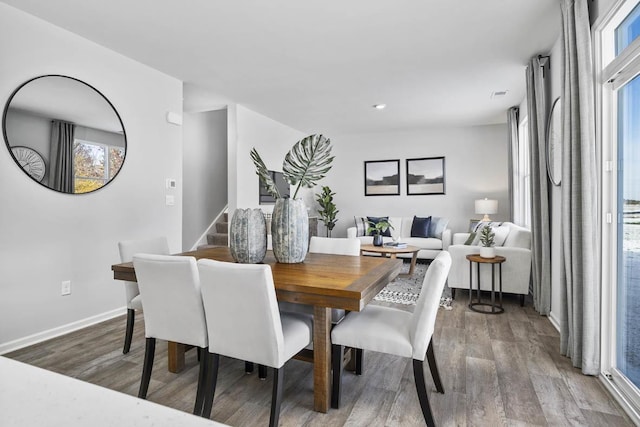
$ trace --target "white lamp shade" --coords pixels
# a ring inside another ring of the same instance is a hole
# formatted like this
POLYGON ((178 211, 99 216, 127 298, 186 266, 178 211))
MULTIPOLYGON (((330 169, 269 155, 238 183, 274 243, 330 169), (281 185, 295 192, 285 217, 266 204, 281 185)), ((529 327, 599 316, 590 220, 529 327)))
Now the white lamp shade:
POLYGON ((486 199, 475 200, 475 214, 494 214, 498 212, 498 200, 492 200, 485 198, 486 199))

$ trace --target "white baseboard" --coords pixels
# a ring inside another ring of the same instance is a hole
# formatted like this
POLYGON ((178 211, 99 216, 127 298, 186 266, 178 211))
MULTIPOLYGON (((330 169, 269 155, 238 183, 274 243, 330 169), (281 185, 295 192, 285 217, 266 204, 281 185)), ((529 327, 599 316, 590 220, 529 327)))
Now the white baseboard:
POLYGON ((113 318, 122 315, 126 313, 126 307, 122 307, 117 309, 106 312, 51 329, 21 338, 5 343, 0 343, 0 355, 4 354, 38 343, 84 328, 113 318))
POLYGON ((551 312, 548 317, 548 318, 551 323, 555 328, 559 333, 560 331, 560 326, 559 322, 557 318, 553 312, 551 312))

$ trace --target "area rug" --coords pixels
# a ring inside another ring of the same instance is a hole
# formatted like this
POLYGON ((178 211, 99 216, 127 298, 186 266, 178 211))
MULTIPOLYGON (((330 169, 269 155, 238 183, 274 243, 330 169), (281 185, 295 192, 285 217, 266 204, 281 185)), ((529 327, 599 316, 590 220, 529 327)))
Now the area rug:
MULTIPOLYGON (((423 281, 429 264, 427 263, 417 263, 412 277, 398 277, 387 285, 384 289, 377 294, 373 299, 380 302, 406 305, 415 305, 419 296, 423 281)), ((446 285, 441 298, 440 306, 447 310, 452 310, 452 302, 450 290, 446 285)), ((410 263, 404 261, 401 273, 408 273, 410 263)))

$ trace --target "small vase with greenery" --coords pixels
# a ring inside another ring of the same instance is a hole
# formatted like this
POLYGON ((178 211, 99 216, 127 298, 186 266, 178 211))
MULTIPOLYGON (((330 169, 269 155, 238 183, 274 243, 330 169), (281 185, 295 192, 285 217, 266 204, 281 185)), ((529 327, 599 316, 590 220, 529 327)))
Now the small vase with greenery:
POLYGON ((369 221, 368 220, 369 226, 367 229, 367 234, 373 236, 373 246, 383 246, 383 238, 382 233, 386 232, 389 229, 394 229, 394 227, 386 220, 383 219, 377 222, 369 221))
POLYGON ((495 234, 489 225, 485 225, 481 230, 480 235, 480 241, 481 245, 480 252, 480 256, 484 258, 494 258, 495 256, 494 240, 495 234))
POLYGON ((303 199, 297 199, 299 190, 303 187, 312 188, 331 168, 332 161, 330 140, 322 135, 310 135, 296 143, 286 155, 282 165, 284 179, 295 188, 292 198, 281 196, 266 166, 255 148, 252 149, 250 154, 256 169, 257 174, 267 190, 276 200, 272 216, 272 243, 274 255, 277 261, 283 263, 298 263, 304 261, 308 247, 309 236, 308 223, 308 214, 303 199))
POLYGON ((327 186, 322 186, 322 193, 316 194, 316 200, 321 207, 318 211, 321 220, 324 224, 326 229, 326 237, 331 237, 331 232, 338 221, 336 217, 339 210, 336 209, 336 206, 333 202, 333 196, 336 194, 327 186))

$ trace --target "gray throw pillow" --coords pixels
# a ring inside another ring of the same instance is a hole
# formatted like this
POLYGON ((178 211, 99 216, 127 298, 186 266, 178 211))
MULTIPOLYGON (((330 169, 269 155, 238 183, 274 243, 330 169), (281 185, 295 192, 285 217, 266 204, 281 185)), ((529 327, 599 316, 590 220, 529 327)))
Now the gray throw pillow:
POLYGON ((437 238, 438 239, 442 239, 442 234, 446 228, 448 224, 449 220, 447 218, 437 217, 431 216, 431 222, 429 230, 429 237, 437 238))

